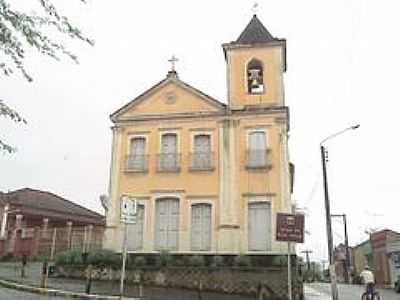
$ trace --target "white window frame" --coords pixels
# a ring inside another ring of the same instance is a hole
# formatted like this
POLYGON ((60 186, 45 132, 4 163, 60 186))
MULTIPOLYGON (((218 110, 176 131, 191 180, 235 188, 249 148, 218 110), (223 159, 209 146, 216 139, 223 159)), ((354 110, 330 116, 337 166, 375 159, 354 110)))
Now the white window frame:
MULTIPOLYGON (((147 213, 147 209, 146 202, 148 201, 138 200, 137 201, 138 208, 140 206, 144 207, 143 208, 143 222, 142 227, 143 225, 142 232, 143 236, 142 237, 142 243, 141 248, 135 249, 136 250, 131 250, 127 249, 128 254, 129 253, 133 253, 140 252, 144 251, 145 247, 145 242, 146 232, 147 226, 146 228, 147 213)), ((133 195, 132 198, 135 198, 133 195)), ((129 236, 128 234, 128 238, 129 240, 129 236)), ((127 225, 130 226, 132 225, 127 225)))
POLYGON ((262 168, 268 168, 268 164, 272 162, 270 158, 271 153, 268 153, 268 150, 271 149, 270 144, 270 140, 269 131, 267 128, 261 127, 262 128, 256 127, 258 128, 254 128, 247 130, 246 135, 247 133, 246 142, 246 166, 251 169, 257 169, 257 167, 253 167, 249 166, 249 160, 248 162, 249 157, 250 147, 250 137, 252 133, 261 132, 265 133, 266 145, 266 149, 265 147, 266 155, 266 165, 263 167, 259 167, 262 168))
MULTIPOLYGON (((208 131, 197 131, 191 133, 191 154, 194 155, 195 153, 195 140, 196 136, 200 136, 202 135, 209 136, 210 140, 210 146, 211 164, 211 168, 209 169, 214 169, 215 167, 215 157, 213 156, 213 152, 215 155, 214 146, 214 135, 212 132, 208 131)), ((190 166, 191 170, 193 166, 192 162, 194 161, 190 161, 190 166)), ((204 170, 209 170, 207 169, 206 169, 204 170)))
POLYGON ((244 220, 245 228, 245 241, 246 248, 248 253, 266 253, 273 252, 274 246, 275 241, 276 243, 275 235, 276 225, 275 227, 276 219, 275 210, 273 198, 272 196, 253 196, 251 197, 245 198, 244 220), (269 203, 271 211, 271 218, 270 223, 271 233, 270 248, 264 251, 252 250, 249 249, 249 230, 248 226, 249 222, 249 205, 254 203, 269 203))
POLYGON ((168 250, 171 252, 178 252, 180 251, 182 235, 182 230, 183 226, 182 222, 183 220, 182 216, 185 209, 187 209, 183 206, 185 205, 184 201, 182 201, 182 195, 177 193, 158 193, 153 196, 152 203, 152 210, 153 208, 152 215, 153 217, 151 221, 152 221, 151 227, 153 231, 153 242, 151 246, 153 251, 157 251, 156 252, 160 251, 157 246, 157 231, 156 227, 157 221, 157 201, 164 199, 169 199, 174 198, 178 200, 179 204, 179 222, 177 248, 174 250, 168 250))
POLYGON ((189 236, 189 247, 191 252, 196 252, 203 253, 212 252, 215 248, 215 231, 216 227, 215 212, 215 202, 212 200, 206 199, 202 199, 190 200, 189 198, 189 203, 187 220, 189 236), (211 206, 211 235, 210 250, 192 250, 192 206, 194 205, 198 205, 201 204, 206 204, 211 206))
MULTIPOLYGON (((149 168, 149 160, 147 159, 148 153, 148 148, 149 150, 148 143, 148 135, 142 134, 129 134, 128 137, 127 151, 126 151, 128 158, 131 154, 132 156, 131 149, 131 144, 134 139, 139 139, 143 138, 145 141, 144 152, 145 158, 144 156, 145 162, 145 170, 142 171, 147 171, 149 168)), ((129 171, 128 167, 128 163, 126 160, 126 163, 125 168, 129 171)))
MULTIPOLYGON (((181 144, 180 137, 180 131, 178 130, 169 130, 161 129, 159 135, 159 144, 158 149, 159 149, 158 153, 157 162, 157 170, 163 172, 164 172, 164 170, 160 169, 160 155, 164 154, 164 152, 162 152, 162 146, 163 136, 166 135, 171 134, 175 134, 176 136, 176 142, 177 150, 176 154, 178 155, 178 159, 179 165, 176 171, 180 171, 182 167, 181 147, 180 142, 181 144)), ((167 172, 174 172, 174 170, 165 170, 166 173, 167 172)))
POLYGON ((180 136, 180 131, 178 130, 160 130, 159 137, 159 144, 158 149, 159 149, 158 153, 160 154, 164 153, 162 151, 162 139, 164 135, 171 134, 175 134, 177 138, 177 153, 179 154, 181 153, 180 136))

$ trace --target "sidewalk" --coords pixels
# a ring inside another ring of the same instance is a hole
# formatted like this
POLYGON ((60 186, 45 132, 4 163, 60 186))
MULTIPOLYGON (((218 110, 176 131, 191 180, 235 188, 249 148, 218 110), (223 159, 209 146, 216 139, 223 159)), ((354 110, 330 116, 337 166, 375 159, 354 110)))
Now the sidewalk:
MULTIPOLYGON (((34 286, 38 287, 40 285, 41 263, 28 263, 26 270, 26 277, 22 279, 20 276, 21 270, 21 263, 0 263, 0 279, 11 280, 26 285, 34 286)), ((144 289, 144 295, 147 300, 194 300, 199 299, 199 295, 197 291, 187 290, 183 289, 150 287, 145 286, 144 289)), ((85 289, 85 281, 77 279, 49 278, 48 283, 48 287, 52 289, 59 289, 65 291, 72 291, 75 293, 84 293, 85 289)), ((119 295, 119 281, 92 281, 91 293, 101 295, 119 295)), ((233 295, 207 292, 202 292, 202 299, 213 300, 252 300, 255 298, 250 296, 233 295)), ((137 286, 129 282, 125 287, 124 295, 127 297, 138 297, 139 293, 137 286)))
POLYGON ((308 300, 330 300, 331 298, 329 294, 322 292, 324 291, 319 291, 315 289, 310 286, 306 285, 304 285, 304 289, 305 299, 308 300))

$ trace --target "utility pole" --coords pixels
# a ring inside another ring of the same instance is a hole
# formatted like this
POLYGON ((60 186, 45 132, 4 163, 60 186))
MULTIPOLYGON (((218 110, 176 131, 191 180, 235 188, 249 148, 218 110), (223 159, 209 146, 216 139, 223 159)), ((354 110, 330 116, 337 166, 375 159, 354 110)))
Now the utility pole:
POLYGON ((327 176, 326 165, 327 160, 325 147, 321 144, 320 146, 323 174, 324 193, 325 199, 325 206, 327 234, 328 243, 329 265, 329 271, 331 284, 332 298, 334 300, 338 300, 338 292, 336 279, 334 259, 333 256, 333 242, 332 231, 330 207, 327 176))
POLYGON ((325 203, 326 223, 327 227, 328 249, 329 253, 329 262, 330 266, 329 267, 331 283, 332 295, 332 300, 338 300, 338 292, 336 280, 335 268, 333 256, 333 243, 332 232, 330 208, 328 188, 327 174, 326 165, 327 159, 326 154, 326 150, 324 146, 324 143, 350 130, 354 130, 360 127, 358 123, 357 125, 351 126, 330 135, 324 139, 320 142, 321 160, 322 160, 323 176, 324 189, 325 203))
POLYGON ((338 292, 336 280, 335 267, 335 263, 333 257, 333 242, 332 233, 331 212, 331 208, 329 203, 328 180, 326 172, 326 162, 327 160, 325 147, 321 144, 320 146, 321 150, 322 172, 324 183, 325 206, 326 228, 326 234, 328 238, 328 243, 329 265, 329 273, 331 281, 332 299, 334 300, 338 300, 338 292))
POLYGON ((306 254, 307 269, 309 272, 310 268, 310 261, 309 254, 313 253, 312 252, 312 250, 305 250, 300 252, 306 254))
POLYGON ((345 248, 346 254, 344 267, 345 271, 345 281, 346 283, 350 283, 350 278, 349 273, 351 265, 350 262, 349 246, 348 242, 347 223, 346 214, 334 214, 330 216, 333 217, 339 217, 343 218, 344 228, 345 244, 345 248))
POLYGON ((313 253, 312 252, 311 250, 304 250, 300 252, 306 254, 307 271, 307 273, 306 280, 309 281, 310 277, 310 268, 311 270, 310 259, 309 254, 313 253))

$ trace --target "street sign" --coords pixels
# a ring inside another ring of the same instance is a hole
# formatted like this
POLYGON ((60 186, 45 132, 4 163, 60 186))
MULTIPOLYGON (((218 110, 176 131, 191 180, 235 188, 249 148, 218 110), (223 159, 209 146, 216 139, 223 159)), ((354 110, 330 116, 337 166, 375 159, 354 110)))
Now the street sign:
POLYGON ((291 300, 292 298, 292 293, 291 256, 291 242, 300 243, 304 242, 304 214, 297 214, 277 213, 276 241, 282 241, 287 242, 288 250, 287 256, 288 262, 287 266, 288 268, 288 299, 291 300))
POLYGON ((277 216, 276 240, 279 241, 302 243, 304 242, 304 214, 294 214, 278 213, 277 216))
POLYGON ((122 196, 121 203, 121 222, 129 224, 133 224, 136 222, 137 206, 137 201, 135 198, 131 198, 127 196, 122 196))
POLYGON ((124 237, 122 247, 122 266, 120 280, 120 292, 121 300, 123 297, 124 285, 126 264, 127 254, 127 231, 129 224, 136 224, 137 206, 137 200, 128 196, 123 195, 121 199, 121 222, 125 224, 124 227, 124 237))

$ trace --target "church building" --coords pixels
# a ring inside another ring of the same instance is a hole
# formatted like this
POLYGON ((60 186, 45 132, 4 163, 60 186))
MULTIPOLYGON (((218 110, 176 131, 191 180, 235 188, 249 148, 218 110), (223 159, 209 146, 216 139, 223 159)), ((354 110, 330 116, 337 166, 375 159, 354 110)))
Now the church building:
POLYGON ((112 114, 113 131, 112 154, 104 247, 120 252, 122 247, 124 227, 120 220, 121 197, 127 196, 138 200, 138 215, 136 224, 128 226, 127 247, 129 253, 157 253, 163 249, 178 254, 282 254, 287 252, 287 244, 276 241, 276 214, 292 212, 291 194, 293 178, 293 168, 289 161, 288 148, 289 110, 285 104, 283 75, 286 70, 286 40, 274 37, 254 14, 248 25, 236 40, 222 45, 226 66, 228 97, 226 105, 183 81, 174 67, 175 58, 171 59, 172 67, 165 78, 112 114))

